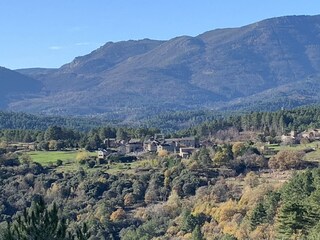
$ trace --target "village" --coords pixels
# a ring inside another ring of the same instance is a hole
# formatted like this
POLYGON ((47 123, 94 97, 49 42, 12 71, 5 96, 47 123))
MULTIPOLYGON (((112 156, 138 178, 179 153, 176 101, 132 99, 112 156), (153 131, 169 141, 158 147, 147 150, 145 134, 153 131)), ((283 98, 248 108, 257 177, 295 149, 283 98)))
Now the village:
MULTIPOLYGON (((193 152, 199 151, 201 147, 217 146, 213 138, 201 141, 197 138, 193 136, 178 138, 165 138, 164 134, 155 134, 154 136, 142 141, 141 139, 131 138, 124 140, 119 140, 115 138, 108 138, 103 141, 105 147, 97 150, 97 158, 101 160, 106 160, 109 156, 120 155, 139 157, 149 153, 160 154, 171 154, 184 159, 189 159, 193 152)), ((275 138, 277 145, 288 146, 294 146, 298 144, 305 145, 311 142, 318 141, 320 140, 320 129, 309 129, 299 133, 293 130, 288 134, 284 134, 275 138)), ((269 141, 267 141, 258 147, 259 151, 267 156, 276 154, 278 152, 273 148, 274 144, 269 141)), ((244 137, 248 137, 248 133, 244 133, 233 140, 230 143, 239 141, 242 142, 244 137)), ((257 137, 252 135, 247 139, 257 137)), ((316 149, 310 149, 311 151, 316 149)))
POLYGON ((118 140, 115 138, 108 138, 103 141, 106 148, 97 150, 97 155, 98 159, 107 159, 108 156, 116 154, 116 155, 139 156, 145 153, 163 153, 174 154, 183 158, 189 158, 193 152, 200 148, 199 140, 195 137, 171 138, 165 138, 164 134, 155 134, 154 136, 142 142, 141 139, 137 139, 133 138, 125 140, 118 140))

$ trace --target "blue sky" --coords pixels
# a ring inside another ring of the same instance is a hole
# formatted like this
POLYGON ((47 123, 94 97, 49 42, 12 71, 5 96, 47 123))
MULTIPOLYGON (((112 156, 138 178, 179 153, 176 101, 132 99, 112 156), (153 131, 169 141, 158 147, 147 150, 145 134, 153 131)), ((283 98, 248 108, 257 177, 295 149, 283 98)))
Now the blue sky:
POLYGON ((195 36, 203 32, 217 28, 234 27, 241 26, 267 18, 286 15, 315 15, 320 13, 320 0, 268 0, 264 1, 252 0, 162 0, 155 1, 147 0, 40 0, 0 0, 0 65, 11 69, 35 67, 58 67, 65 63, 72 61, 75 57, 89 53, 109 41, 116 41, 147 38, 154 39, 168 39, 182 35, 188 35, 195 36))

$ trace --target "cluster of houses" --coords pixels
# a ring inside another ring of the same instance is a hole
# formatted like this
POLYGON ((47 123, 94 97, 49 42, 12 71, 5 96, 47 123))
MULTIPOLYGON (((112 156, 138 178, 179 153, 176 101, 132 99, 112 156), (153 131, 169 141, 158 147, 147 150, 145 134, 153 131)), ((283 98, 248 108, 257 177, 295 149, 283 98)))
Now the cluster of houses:
MULTIPOLYGON (((189 158, 193 152, 199 148, 199 141, 194 137, 172 138, 166 139, 163 134, 155 134, 155 136, 143 141, 139 139, 132 138, 127 140, 119 140, 115 138, 109 138, 104 140, 105 149, 98 150, 98 159, 106 159, 110 154, 127 155, 131 155, 136 156, 145 153, 159 153, 164 151, 168 153, 175 154, 183 158, 189 158)), ((299 143, 301 139, 307 139, 311 141, 320 140, 320 129, 310 129, 305 131, 298 134, 296 131, 291 131, 289 134, 281 136, 281 142, 284 144, 292 144, 299 143)), ((265 146, 261 151, 265 153, 270 155, 274 154, 273 150, 265 146)), ((202 143, 202 145, 207 145, 209 144, 202 143)))
POLYGON ((302 132, 298 134, 296 131, 291 131, 290 134, 281 136, 281 142, 285 144, 297 143, 298 142, 302 139, 307 139, 311 141, 318 140, 320 140, 320 129, 309 129, 307 130, 302 132))
POLYGON ((148 139, 149 140, 141 141, 140 139, 118 140, 114 138, 109 138, 104 140, 105 148, 108 150, 98 150, 98 158, 103 159, 107 157, 110 153, 110 149, 114 149, 118 154, 127 155, 139 154, 144 153, 159 153, 165 151, 171 153, 176 154, 183 158, 188 158, 199 146, 198 140, 194 137, 172 138, 166 139, 163 134, 155 134, 155 136, 148 139))

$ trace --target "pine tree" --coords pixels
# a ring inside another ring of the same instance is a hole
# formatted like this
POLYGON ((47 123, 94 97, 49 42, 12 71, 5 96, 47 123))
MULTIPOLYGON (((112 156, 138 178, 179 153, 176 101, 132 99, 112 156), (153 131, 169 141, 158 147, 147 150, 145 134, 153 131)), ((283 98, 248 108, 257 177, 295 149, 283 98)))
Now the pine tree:
POLYGON ((3 235, 3 240, 73 240, 77 239, 80 240, 84 240, 89 239, 90 235, 86 223, 81 228, 77 228, 75 234, 73 234, 67 231, 67 224, 65 219, 60 217, 58 213, 58 209, 55 203, 51 209, 47 208, 44 201, 42 197, 41 197, 33 202, 30 208, 24 210, 23 215, 18 217, 14 223, 9 223, 8 221, 8 226, 3 235))
POLYGON ((182 214, 182 223, 181 230, 185 231, 186 232, 190 232, 196 227, 197 223, 198 225, 197 218, 191 214, 190 210, 184 210, 184 212, 182 214))
POLYGON ((274 217, 275 217, 278 206, 279 205, 280 197, 281 196, 279 192, 271 192, 267 194, 263 202, 263 205, 266 212, 267 219, 266 219, 268 223, 273 224, 274 222, 274 217))
POLYGON ((267 214, 265 209, 262 203, 258 203, 256 207, 253 211, 250 220, 250 225, 252 229, 254 229, 259 225, 266 222, 267 218, 267 214))
POLYGON ((18 217, 11 227, 9 224, 7 236, 13 235, 13 239, 21 240, 34 239, 40 240, 45 239, 68 239, 66 230, 67 228, 66 223, 64 219, 59 220, 57 207, 54 203, 52 209, 48 210, 46 207, 43 199, 39 197, 38 201, 33 202, 31 207, 27 211, 27 209, 24 210, 23 215, 18 217))
POLYGON ((307 212, 305 208, 302 204, 294 202, 286 201, 280 209, 280 211, 278 217, 278 225, 277 227, 279 236, 284 237, 290 237, 293 235, 305 234, 306 233, 306 229, 309 228, 310 224, 310 220, 307 215, 307 212))
POLYGON ((203 234, 201 232, 199 224, 198 226, 197 224, 192 233, 192 238, 190 239, 195 240, 203 240, 204 238, 203 239, 203 234))

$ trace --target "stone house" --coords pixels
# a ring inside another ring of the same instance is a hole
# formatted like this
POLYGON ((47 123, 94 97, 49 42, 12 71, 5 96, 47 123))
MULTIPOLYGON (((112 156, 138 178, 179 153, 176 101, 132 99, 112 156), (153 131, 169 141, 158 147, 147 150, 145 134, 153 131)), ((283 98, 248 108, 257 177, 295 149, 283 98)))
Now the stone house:
POLYGON ((149 140, 149 141, 144 142, 143 147, 144 151, 147 152, 157 152, 157 147, 160 143, 159 141, 153 140, 154 141, 149 140))
POLYGON ((107 150, 103 149, 99 149, 97 153, 98 159, 104 160, 105 159, 106 159, 109 154, 109 152, 107 150))
POLYGON ((171 143, 172 144, 166 143, 162 143, 158 145, 157 146, 157 152, 163 151, 164 150, 170 152, 176 152, 176 147, 175 145, 171 143))
POLYGON ((169 144, 174 143, 176 147, 194 147, 194 148, 198 147, 199 144, 195 137, 186 137, 182 138, 176 138, 166 139, 165 142, 169 144))
POLYGON ((189 158, 192 154, 195 150, 196 152, 196 148, 190 147, 188 148, 180 148, 179 155, 180 157, 185 158, 189 158))
POLYGON ((306 138, 310 140, 313 140, 320 139, 320 129, 310 129, 307 131, 302 132, 301 136, 304 138, 306 138))
POLYGON ((115 148, 119 146, 119 142, 115 139, 117 138, 108 138, 103 141, 107 149, 108 148, 115 148))
POLYGON ((125 143, 126 153, 138 152, 143 150, 143 145, 140 139, 131 139, 126 145, 125 143))

